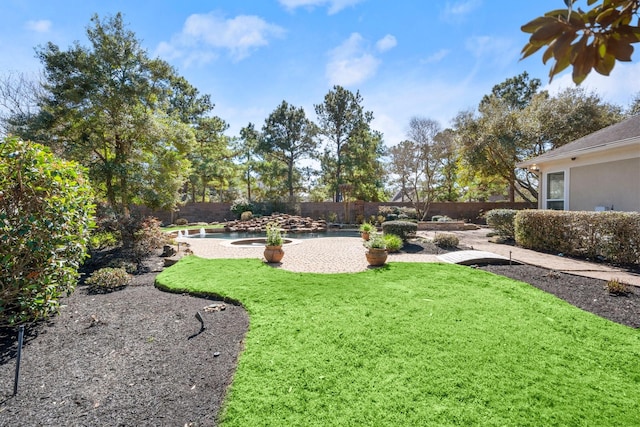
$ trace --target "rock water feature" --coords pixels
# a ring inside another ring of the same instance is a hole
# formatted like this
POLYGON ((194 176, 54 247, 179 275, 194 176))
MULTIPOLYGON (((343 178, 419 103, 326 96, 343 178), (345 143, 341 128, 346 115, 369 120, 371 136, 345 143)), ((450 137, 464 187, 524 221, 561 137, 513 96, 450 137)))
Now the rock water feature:
POLYGON ((230 221, 225 224, 225 231, 230 232, 259 233, 265 232, 267 224, 271 223, 276 224, 287 235, 299 233, 314 233, 327 231, 327 223, 323 220, 315 220, 311 218, 285 214, 273 214, 269 216, 259 217, 246 221, 230 221))

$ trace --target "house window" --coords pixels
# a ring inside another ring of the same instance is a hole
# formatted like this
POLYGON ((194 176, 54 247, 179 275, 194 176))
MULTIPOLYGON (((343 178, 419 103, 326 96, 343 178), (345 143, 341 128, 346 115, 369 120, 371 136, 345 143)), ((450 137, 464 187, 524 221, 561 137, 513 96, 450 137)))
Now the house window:
POLYGON ((547 174, 547 187, 546 208, 556 210, 564 210, 564 193, 565 189, 564 180, 564 172, 555 172, 547 174))

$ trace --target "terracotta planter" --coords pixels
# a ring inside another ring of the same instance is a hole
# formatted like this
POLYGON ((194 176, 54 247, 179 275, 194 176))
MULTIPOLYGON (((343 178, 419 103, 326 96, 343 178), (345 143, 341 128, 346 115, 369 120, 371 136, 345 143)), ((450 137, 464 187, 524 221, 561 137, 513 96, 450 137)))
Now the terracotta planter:
POLYGON ((369 265, 374 266, 380 266, 385 264, 388 255, 386 249, 369 248, 365 254, 369 265))
POLYGON ((370 233, 368 232, 361 232, 361 236, 363 240, 368 241, 370 237, 370 233))
POLYGON ((264 257, 268 263, 279 263, 282 259, 284 255, 284 250, 283 252, 282 246, 272 246, 266 245, 264 252, 264 257))

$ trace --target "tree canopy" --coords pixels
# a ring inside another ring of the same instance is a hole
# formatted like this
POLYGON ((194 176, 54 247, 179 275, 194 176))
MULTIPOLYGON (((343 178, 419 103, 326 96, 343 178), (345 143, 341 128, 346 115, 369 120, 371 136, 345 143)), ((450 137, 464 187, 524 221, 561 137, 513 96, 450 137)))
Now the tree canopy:
POLYGON ((321 160, 322 174, 322 180, 333 195, 333 201, 342 201, 343 195, 340 189, 342 185, 353 185, 355 182, 345 182, 345 163, 349 162, 350 173, 368 177, 372 180, 377 168, 376 160, 382 155, 378 147, 382 141, 382 135, 371 130, 370 124, 373 119, 373 112, 365 111, 362 105, 363 100, 359 92, 354 93, 340 86, 335 86, 325 96, 323 103, 315 105, 315 109, 318 119, 319 132, 328 142, 321 160), (357 155, 364 149, 373 155, 374 159, 357 155), (355 172, 353 168, 361 168, 355 172))
POLYGON ((207 196, 211 199, 215 192, 219 201, 228 201, 224 194, 237 174, 236 168, 232 160, 233 152, 230 148, 230 138, 223 133, 230 127, 220 116, 197 118, 194 126, 195 134, 195 144, 186 156, 191 161, 191 172, 189 179, 191 190, 191 200, 195 202, 198 198, 203 202, 207 201, 207 196))
POLYGON ((604 102, 596 95, 587 93, 581 88, 568 89, 553 97, 546 92, 537 92, 539 81, 531 79, 524 73, 495 86, 491 94, 484 97, 477 110, 460 113, 454 122, 456 138, 460 152, 463 180, 472 185, 481 184, 486 190, 491 188, 498 189, 502 186, 509 186, 509 200, 514 202, 516 195, 527 201, 535 201, 537 197, 537 178, 526 171, 517 169, 516 164, 524 160, 544 153, 616 122, 622 118, 619 107, 604 102))
POLYGON ((41 133, 43 141, 68 158, 76 160, 88 167, 95 187, 116 211, 127 215, 129 206, 133 202, 144 203, 151 207, 171 207, 176 203, 179 191, 189 171, 189 162, 184 157, 194 144, 194 131, 189 125, 193 120, 213 108, 208 96, 202 96, 165 62, 159 59, 150 59, 133 32, 126 29, 121 14, 102 20, 95 14, 86 33, 91 47, 83 47, 77 42, 65 52, 52 43, 38 49, 37 53, 44 66, 44 86, 46 93, 41 103, 41 133))
POLYGON ((630 61, 634 49, 633 44, 640 42, 640 17, 638 16, 639 0, 586 0, 590 9, 584 10, 574 7, 578 0, 563 0, 567 8, 550 11, 522 26, 522 31, 531 34, 529 41, 522 50, 522 59, 531 55, 546 46, 542 59, 545 65, 552 57, 554 61, 549 74, 551 79, 569 66, 573 66, 572 75, 574 83, 579 84, 585 79, 592 69, 603 75, 609 75, 617 61, 630 61))
POLYGON ((293 106, 283 100, 280 105, 268 116, 262 130, 262 136, 258 148, 261 152, 282 163, 286 169, 286 188, 290 202, 295 200, 296 191, 300 186, 299 160, 313 157, 317 148, 318 143, 316 138, 317 130, 316 126, 307 118, 303 108, 293 106))

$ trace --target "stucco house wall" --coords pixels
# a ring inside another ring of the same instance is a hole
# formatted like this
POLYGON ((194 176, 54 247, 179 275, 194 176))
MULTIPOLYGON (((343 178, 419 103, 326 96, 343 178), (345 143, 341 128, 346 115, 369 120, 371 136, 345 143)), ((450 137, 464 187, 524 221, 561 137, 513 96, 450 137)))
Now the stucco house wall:
POLYGON ((517 167, 525 167, 536 172, 539 178, 539 188, 538 209, 551 209, 592 211, 597 210, 640 211, 640 116, 636 116, 589 135, 543 155, 520 163, 517 167))
POLYGON ((640 211, 640 157, 637 158, 615 161, 586 166, 571 168, 570 175, 570 187, 569 202, 570 210, 593 210, 597 207, 603 207, 607 210, 630 211, 640 211), (613 182, 618 185, 609 185, 613 182))

